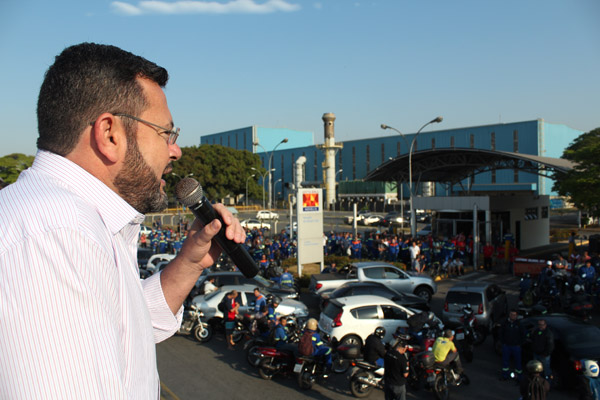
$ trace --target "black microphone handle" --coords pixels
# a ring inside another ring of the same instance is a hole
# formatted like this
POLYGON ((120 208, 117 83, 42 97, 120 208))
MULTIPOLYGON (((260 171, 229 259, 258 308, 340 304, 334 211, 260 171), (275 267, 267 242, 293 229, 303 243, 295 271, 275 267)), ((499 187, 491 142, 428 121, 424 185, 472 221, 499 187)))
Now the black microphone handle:
POLYGON ((258 268, 253 259, 247 251, 243 244, 239 244, 227 238, 225 234, 225 230, 226 226, 221 217, 212 206, 205 196, 199 202, 189 208, 195 216, 206 225, 213 221, 214 219, 218 219, 221 223, 221 227, 219 231, 214 237, 217 242, 224 252, 226 252, 237 267, 246 277, 251 278, 255 276, 258 272, 258 268))

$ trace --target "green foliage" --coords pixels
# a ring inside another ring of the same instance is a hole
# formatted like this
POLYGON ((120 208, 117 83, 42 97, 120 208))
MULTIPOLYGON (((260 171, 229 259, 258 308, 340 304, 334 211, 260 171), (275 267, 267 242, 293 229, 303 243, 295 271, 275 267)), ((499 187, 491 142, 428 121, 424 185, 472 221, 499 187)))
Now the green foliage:
POLYGON ((0 176, 7 184, 14 183, 17 179, 21 171, 22 171, 28 168, 33 164, 34 156, 29 156, 22 154, 18 153, 14 153, 0 158, 0 176))
MULTIPOLYGON (((262 198, 262 186, 257 183, 260 175, 250 169, 253 167, 264 173, 259 156, 245 150, 238 150, 218 145, 203 145, 182 148, 182 158, 173 164, 173 173, 183 178, 191 174, 201 184, 207 198, 211 200, 219 200, 227 196, 246 195, 246 182, 248 182, 248 192, 250 198, 262 198), (248 179, 253 173, 256 177, 248 179)), ((179 180, 177 176, 171 175, 166 178, 169 193, 174 193, 174 187, 179 180)))
POLYGON ((563 196, 569 196, 576 207, 581 210, 587 210, 593 217, 600 217, 600 156, 600 127, 588 132, 583 134, 578 137, 565 150, 562 157, 577 164, 574 169, 565 174, 554 174, 555 181, 553 189, 563 196))

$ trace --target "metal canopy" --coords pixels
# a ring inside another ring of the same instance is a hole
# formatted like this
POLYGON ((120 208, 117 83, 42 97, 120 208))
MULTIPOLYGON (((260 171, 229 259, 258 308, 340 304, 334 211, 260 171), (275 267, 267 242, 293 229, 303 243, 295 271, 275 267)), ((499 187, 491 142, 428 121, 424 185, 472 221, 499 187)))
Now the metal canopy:
MULTIPOLYGON (((475 175, 494 170, 515 169, 548 177, 554 172, 565 173, 573 168, 575 164, 568 160, 517 153, 467 148, 443 148, 419 151, 412 154, 412 168, 413 182, 435 182, 455 184, 475 175)), ((382 164, 366 176, 365 181, 386 181, 409 182, 409 154, 405 154, 382 164)))

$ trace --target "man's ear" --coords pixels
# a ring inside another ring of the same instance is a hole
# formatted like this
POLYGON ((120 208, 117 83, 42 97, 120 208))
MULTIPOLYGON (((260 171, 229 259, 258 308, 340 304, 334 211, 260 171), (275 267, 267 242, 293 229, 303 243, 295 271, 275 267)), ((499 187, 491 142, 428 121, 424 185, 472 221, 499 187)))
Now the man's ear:
POLYGON ((104 113, 99 116, 92 127, 91 140, 97 149, 97 151, 105 157, 107 161, 114 163, 118 162, 127 149, 125 129, 121 121, 111 113, 104 113))

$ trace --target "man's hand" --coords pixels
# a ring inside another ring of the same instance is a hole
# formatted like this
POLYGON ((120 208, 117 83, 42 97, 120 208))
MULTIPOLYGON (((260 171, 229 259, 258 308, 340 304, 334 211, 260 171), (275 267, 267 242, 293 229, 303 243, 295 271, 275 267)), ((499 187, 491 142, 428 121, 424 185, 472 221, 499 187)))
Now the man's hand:
MULTIPOLYGON (((195 265, 200 272, 204 269, 209 267, 217 261, 222 251, 219 245, 212 240, 219 231, 221 227, 220 221, 214 220, 209 224, 205 226, 198 220, 195 220, 184 243, 180 253, 177 258, 182 257, 187 265, 195 265)), ((220 214, 226 226, 225 233, 226 238, 242 244, 246 239, 246 235, 244 230, 237 219, 221 204, 217 204, 212 207, 220 214)))

